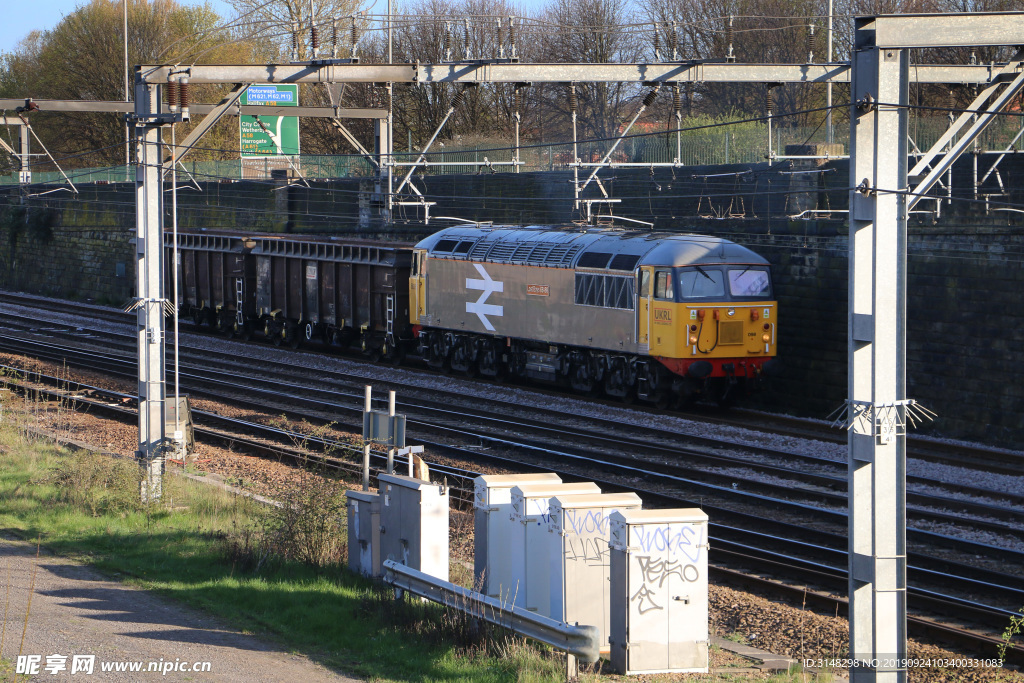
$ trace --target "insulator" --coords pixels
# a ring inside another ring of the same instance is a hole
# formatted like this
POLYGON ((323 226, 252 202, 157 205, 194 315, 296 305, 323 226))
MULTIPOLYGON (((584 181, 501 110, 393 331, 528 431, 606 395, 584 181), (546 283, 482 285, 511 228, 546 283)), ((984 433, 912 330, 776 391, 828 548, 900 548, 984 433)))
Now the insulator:
POLYGON ((187 76, 181 76, 179 80, 179 92, 180 108, 183 113, 188 113, 190 102, 190 84, 187 76))
POLYGON ((299 37, 298 26, 297 22, 292 21, 292 59, 297 61, 298 57, 298 53, 299 37))
POLYGON ((350 31, 351 48, 354 54, 357 43, 359 39, 358 30, 354 17, 353 16, 351 24, 350 31))
POLYGON ((452 109, 456 109, 461 106, 465 102, 466 94, 464 90, 460 90, 456 95, 453 100, 451 106, 452 109))
POLYGON ((511 17, 508 18, 509 33, 510 55, 513 58, 517 56, 516 39, 516 31, 514 19, 511 17))
POLYGON ((445 30, 443 40, 443 48, 445 55, 446 61, 450 61, 451 45, 451 26, 450 22, 444 22, 445 30))
POLYGON ((658 89, 653 89, 647 93, 643 100, 643 107, 649 107, 653 103, 656 98, 658 93, 658 89))
POLYGON ((954 111, 956 107, 956 100, 954 90, 950 89, 948 92, 948 103, 947 107, 949 110, 949 115, 954 115, 954 111))
POLYGON ((315 55, 319 49, 319 34, 317 26, 311 26, 311 48, 315 55))
POLYGON ((775 105, 774 96, 772 88, 768 88, 766 96, 766 110, 770 116, 775 109, 775 105))
POLYGON ((678 50, 677 35, 675 29, 674 23, 672 24, 666 24, 666 30, 668 31, 669 49, 672 53, 674 60, 678 55, 678 50))
POLYGON ((569 98, 570 110, 571 113, 576 113, 578 110, 578 98, 574 84, 573 86, 570 86, 569 98))
POLYGON ((661 61, 660 50, 660 34, 656 23, 654 26, 653 44, 655 56, 655 61, 661 61))
POLYGON ((332 20, 331 38, 332 52, 332 58, 337 58, 338 50, 337 52, 338 42, 338 24, 339 20, 336 18, 332 20))
POLYGON ((735 56, 733 51, 734 35, 733 16, 730 14, 726 28, 726 37, 727 51, 726 58, 728 62, 735 62, 735 56))
POLYGON ((497 26, 496 30, 497 36, 497 43, 499 51, 499 56, 502 57, 504 56, 504 36, 503 25, 501 19, 496 19, 497 26))
POLYGON ((465 52, 464 56, 467 60, 471 59, 470 40, 470 26, 469 21, 467 18, 464 22, 464 50, 465 52))
POLYGON ((814 24, 810 24, 807 36, 807 41, 808 63, 813 63, 814 59, 815 35, 815 28, 814 24))
POLYGON ((179 105, 179 82, 170 77, 165 87, 165 94, 167 103, 171 112, 177 112, 179 105))
POLYGON ((521 111, 522 107, 523 94, 521 88, 517 87, 514 89, 513 104, 513 108, 515 113, 517 114, 521 111))
POLYGON ((678 84, 674 84, 672 87, 672 91, 673 103, 674 111, 678 114, 681 110, 681 95, 680 88, 678 84))

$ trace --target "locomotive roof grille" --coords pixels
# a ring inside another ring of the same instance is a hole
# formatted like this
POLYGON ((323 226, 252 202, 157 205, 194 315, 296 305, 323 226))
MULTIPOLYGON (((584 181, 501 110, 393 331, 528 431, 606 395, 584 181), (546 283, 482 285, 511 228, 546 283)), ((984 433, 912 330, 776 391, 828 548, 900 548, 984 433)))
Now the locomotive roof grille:
POLYGON ((567 226, 501 226, 492 228, 455 227, 446 229, 424 239, 418 246, 439 258, 449 258, 482 262, 511 263, 537 266, 593 268, 632 273, 639 265, 671 267, 690 265, 739 263, 751 265, 767 265, 767 261, 756 253, 727 239, 705 235, 658 233, 616 230, 581 229, 567 226))

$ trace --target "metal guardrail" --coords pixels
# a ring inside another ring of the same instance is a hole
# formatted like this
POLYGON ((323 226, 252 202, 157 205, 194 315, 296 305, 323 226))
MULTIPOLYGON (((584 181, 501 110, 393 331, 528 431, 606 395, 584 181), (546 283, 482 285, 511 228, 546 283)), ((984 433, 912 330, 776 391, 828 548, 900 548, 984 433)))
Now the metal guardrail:
POLYGON ((564 651, 584 662, 596 662, 599 658, 599 629, 595 626, 566 624, 439 579, 391 560, 384 560, 383 565, 385 582, 398 588, 496 625, 508 628, 522 635, 547 644, 564 651))

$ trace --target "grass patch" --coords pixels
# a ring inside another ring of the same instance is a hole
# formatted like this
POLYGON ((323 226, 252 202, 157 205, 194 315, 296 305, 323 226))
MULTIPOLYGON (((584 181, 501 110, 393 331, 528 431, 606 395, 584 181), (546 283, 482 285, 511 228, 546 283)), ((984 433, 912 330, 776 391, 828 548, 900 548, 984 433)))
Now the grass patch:
MULTIPOLYGON (((326 540, 323 526, 312 526, 239 496, 177 476, 167 476, 162 504, 145 506, 137 502, 140 475, 134 463, 82 452, 70 453, 50 444, 33 440, 7 420, 0 423, 0 527, 41 542, 55 552, 80 559, 146 589, 151 589, 220 617, 243 630, 268 636, 327 665, 377 681, 563 681, 560 657, 531 647, 507 632, 488 631, 489 637, 470 637, 459 613, 415 600, 393 601, 390 591, 348 572, 342 565, 340 549, 334 540, 326 540), (267 530, 280 531, 282 520, 296 527, 290 547, 267 530)), ((296 500, 314 509, 329 508, 332 519, 342 524, 344 509, 337 506, 337 483, 320 490, 303 489, 296 500)))

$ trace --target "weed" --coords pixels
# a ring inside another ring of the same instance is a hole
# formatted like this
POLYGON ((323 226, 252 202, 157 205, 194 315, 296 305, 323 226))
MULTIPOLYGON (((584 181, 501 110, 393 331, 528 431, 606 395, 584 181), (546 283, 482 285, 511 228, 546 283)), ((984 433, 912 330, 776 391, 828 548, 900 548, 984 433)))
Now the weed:
POLYGON ((50 483, 56 487, 59 500, 81 509, 87 509, 94 517, 104 513, 122 513, 138 510, 141 506, 138 493, 143 474, 135 462, 103 456, 92 452, 84 451, 77 454, 60 458, 54 467, 46 473, 41 483, 50 483))
POLYGON ((1017 611, 1020 616, 1014 615, 1010 617, 1010 622, 1007 626, 1002 635, 1001 642, 998 647, 998 651, 999 659, 1005 660, 1006 651, 1011 643, 1014 636, 1020 634, 1024 625, 1024 607, 1017 611))

